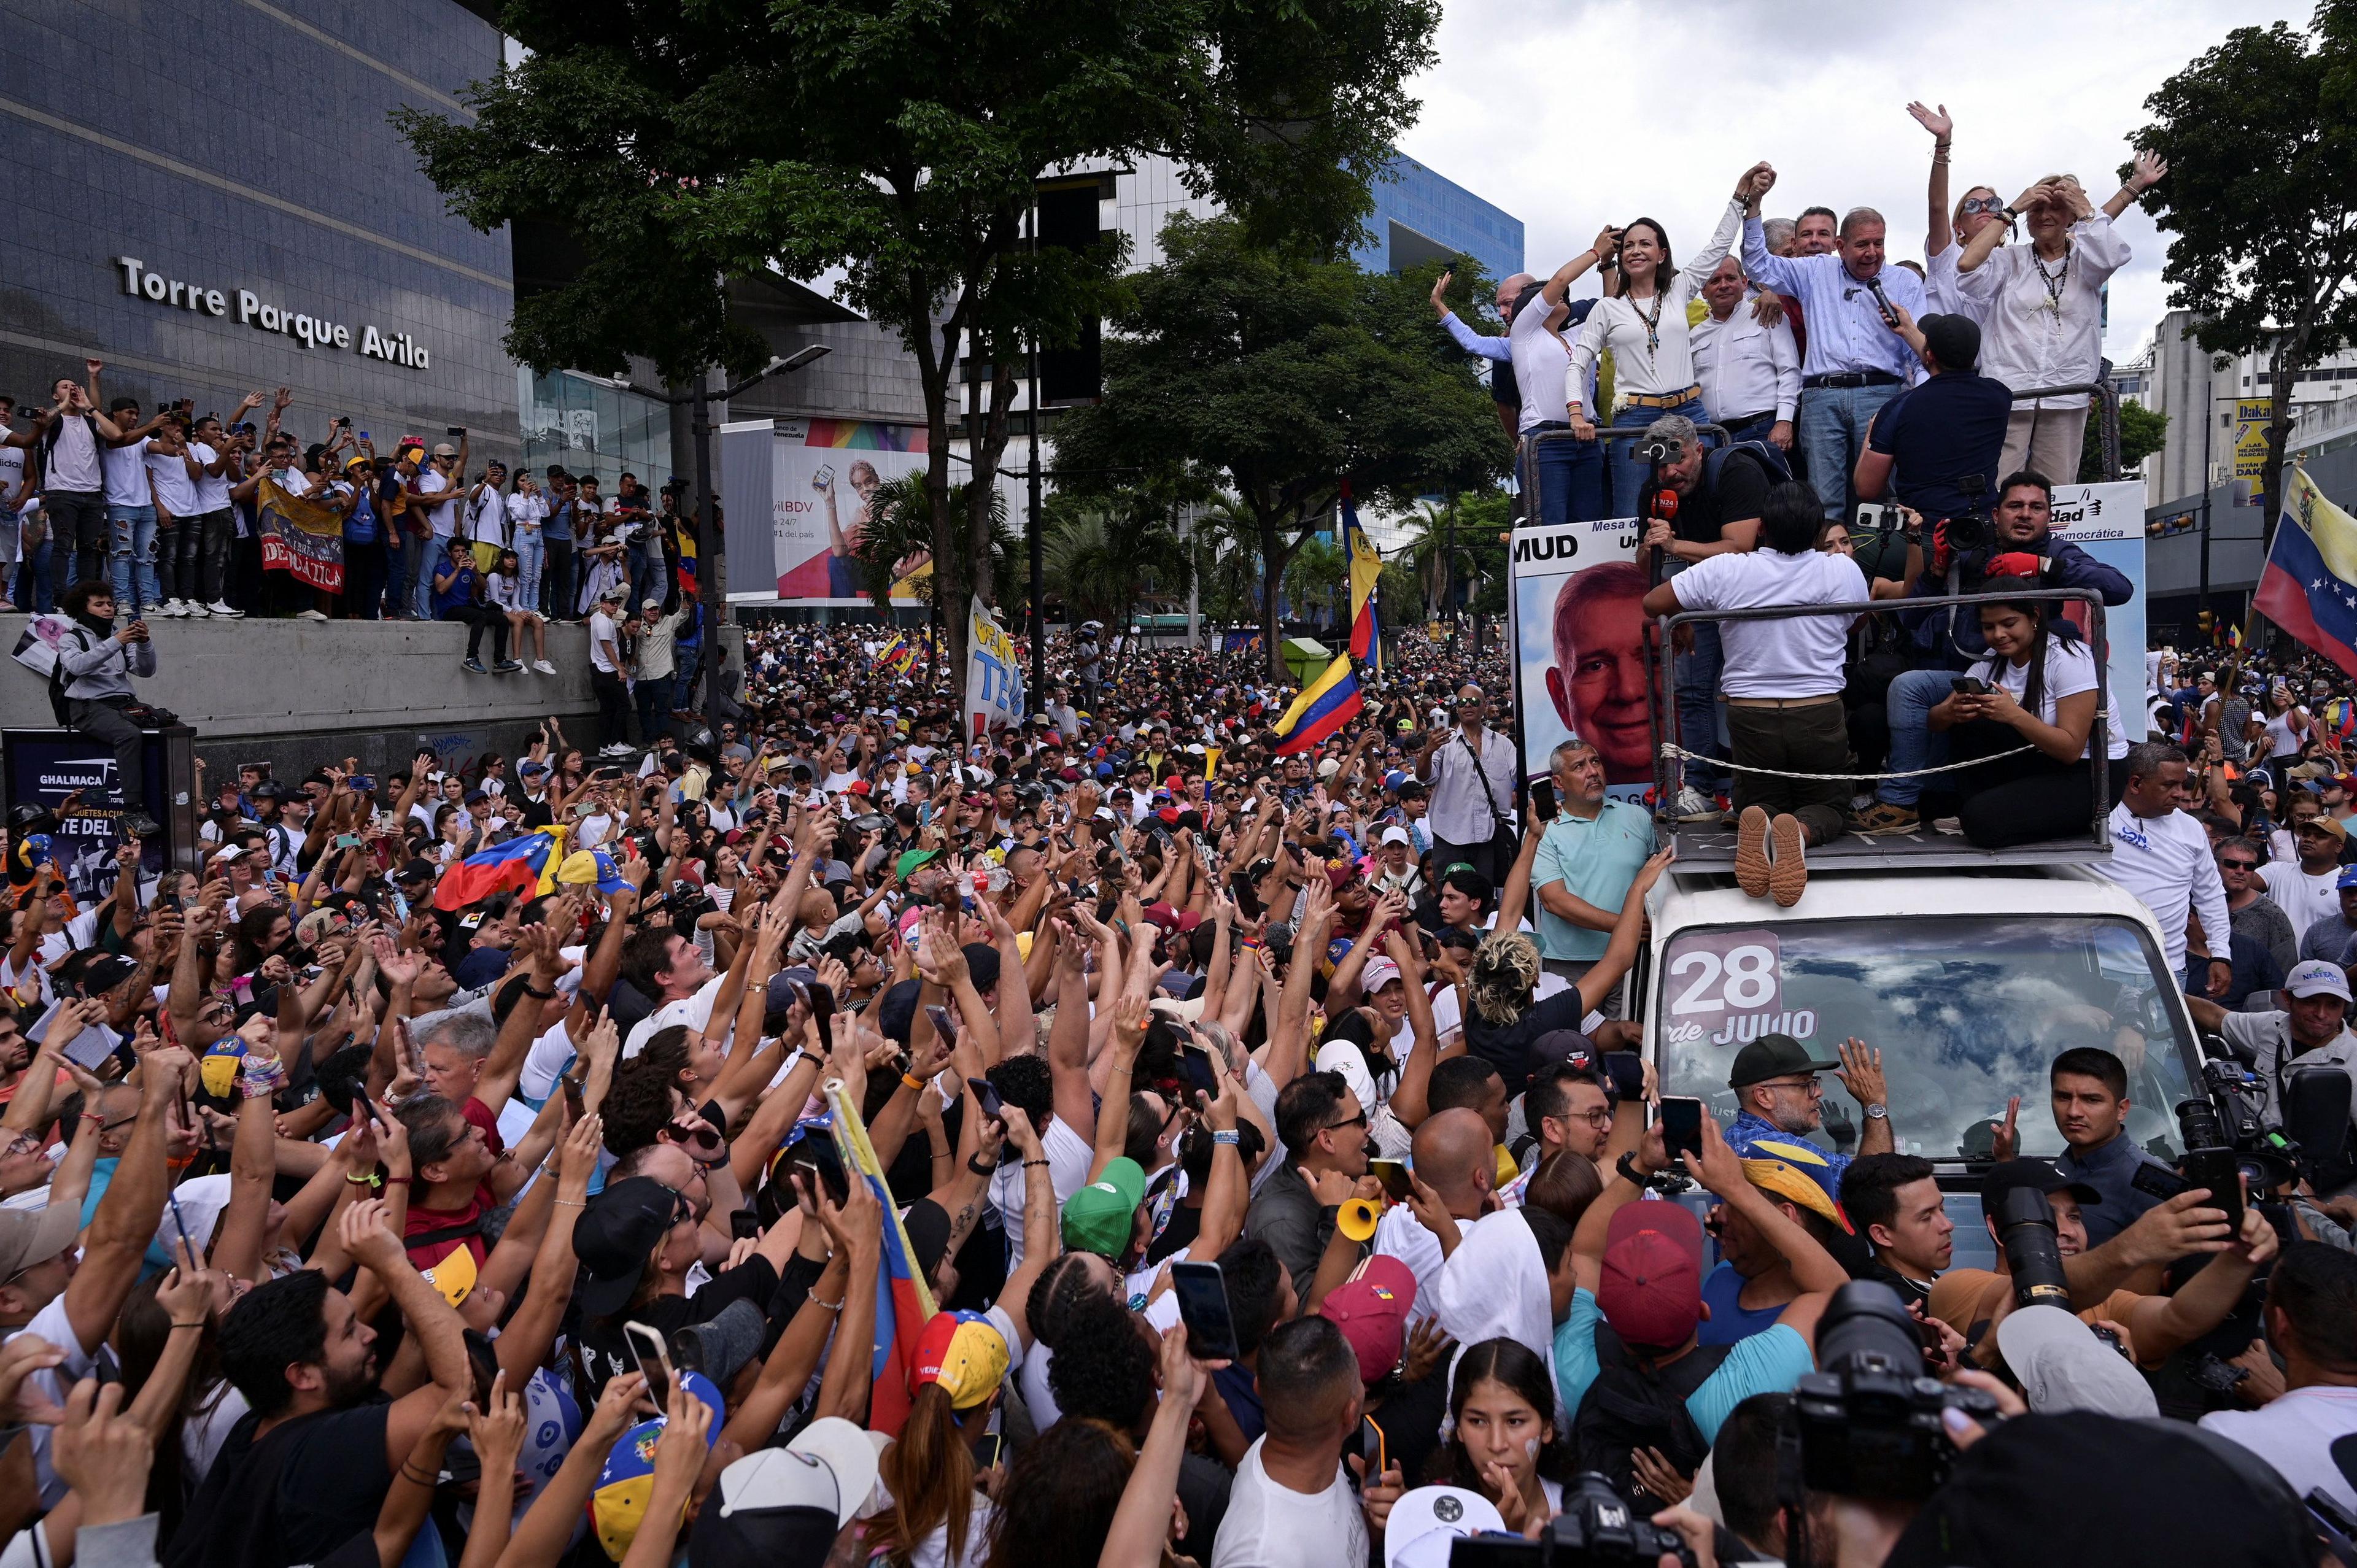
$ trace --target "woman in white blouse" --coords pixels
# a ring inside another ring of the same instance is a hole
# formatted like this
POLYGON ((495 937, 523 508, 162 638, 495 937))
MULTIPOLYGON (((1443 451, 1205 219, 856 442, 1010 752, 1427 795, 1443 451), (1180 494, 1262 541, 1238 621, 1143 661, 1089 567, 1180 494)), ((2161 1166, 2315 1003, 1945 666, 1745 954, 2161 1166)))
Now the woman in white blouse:
MULTIPOLYGON (((2140 154, 2127 181, 2103 210, 2096 209, 2074 176, 2048 176, 2028 188, 2003 216, 2027 221, 2029 245, 1998 248, 2007 224, 1989 224, 1970 239, 1956 264, 1961 288, 1980 302, 1984 338, 1978 371, 2018 392, 2047 387, 2092 383, 2099 378, 2102 340, 2102 289, 2111 275, 2130 259, 2128 246, 2113 226, 2113 217, 2164 175, 2167 166, 2150 154, 2140 154)), ((2057 485, 2077 481, 2089 396, 2075 393, 2014 404, 2000 462, 2001 474, 2029 467, 2057 485)))
MULTIPOLYGON (((1674 270, 1670 245, 1661 226, 1652 219, 1636 219, 1623 229, 1618 252, 1619 279, 1616 291, 1591 310, 1571 348, 1569 420, 1573 434, 1583 440, 1593 438, 1596 428, 1577 397, 1597 359, 1608 348, 1614 355, 1615 423, 1642 425, 1666 414, 1680 413, 1701 424, 1709 421, 1690 353, 1687 306, 1739 235, 1747 204, 1765 164, 1746 171, 1708 246, 1683 270, 1674 270)), ((1633 436, 1612 441, 1608 455, 1610 516, 1634 516, 1639 491, 1651 466, 1637 455, 1638 440, 1633 436)))

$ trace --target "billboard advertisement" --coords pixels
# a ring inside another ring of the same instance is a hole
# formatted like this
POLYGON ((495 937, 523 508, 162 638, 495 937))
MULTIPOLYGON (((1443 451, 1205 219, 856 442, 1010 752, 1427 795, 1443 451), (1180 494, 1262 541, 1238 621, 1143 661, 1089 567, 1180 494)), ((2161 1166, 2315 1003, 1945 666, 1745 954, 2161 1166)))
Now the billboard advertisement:
MULTIPOLYGON (((729 603, 872 609, 851 553, 861 540, 880 488, 891 480, 925 470, 928 435, 924 427, 862 421, 777 419, 731 423, 721 426, 721 494, 734 503, 726 509, 726 544, 731 570, 729 603), (743 505, 746 497, 760 498, 765 504, 743 505)), ((899 585, 920 579, 931 564, 921 552, 896 564, 895 605, 922 603, 899 585)))
MULTIPOLYGON (((1636 560, 1640 531, 1633 518, 1559 524, 1525 523, 1511 536, 1509 603, 1517 662, 1515 707, 1522 719, 1523 767, 1527 779, 1543 775, 1554 746, 1575 732, 1597 745, 1605 765, 1609 796, 1640 800, 1653 780, 1641 601, 1650 584, 1636 560)), ((2135 481, 2056 487, 2052 499, 2051 532, 2125 575, 2134 590, 2128 603, 2106 609, 2107 679, 2131 740, 2143 738, 2147 724, 2144 652, 2147 645, 2147 585, 2143 484, 2135 481)), ((2083 628, 2087 608, 2075 605, 2070 614, 2083 628)))

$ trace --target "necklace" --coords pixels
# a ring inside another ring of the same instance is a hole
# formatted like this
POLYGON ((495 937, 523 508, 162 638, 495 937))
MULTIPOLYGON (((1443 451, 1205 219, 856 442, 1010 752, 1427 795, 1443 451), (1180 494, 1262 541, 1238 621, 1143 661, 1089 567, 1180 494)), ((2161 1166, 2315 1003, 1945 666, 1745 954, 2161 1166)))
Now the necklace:
POLYGON ((2068 281, 2072 261, 2072 252, 2067 242, 2060 270, 2050 274, 2042 259, 2032 251, 2032 261, 2048 297, 2038 308, 2050 313, 2060 319, 2061 296, 2068 281))
MULTIPOLYGON (((1663 293, 1657 288, 1652 296, 1650 312, 1639 310, 1638 314, 1645 325, 1649 361, 1657 356, 1659 341, 1658 327, 1663 302, 1663 293)), ((1638 309, 1632 298, 1631 302, 1632 310, 1638 309)))

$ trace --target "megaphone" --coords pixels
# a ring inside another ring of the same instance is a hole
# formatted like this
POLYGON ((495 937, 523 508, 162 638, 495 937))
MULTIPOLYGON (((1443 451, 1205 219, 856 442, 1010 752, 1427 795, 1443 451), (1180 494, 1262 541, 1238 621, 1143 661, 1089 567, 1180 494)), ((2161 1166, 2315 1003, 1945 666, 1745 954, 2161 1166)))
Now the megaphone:
POLYGON ((1382 1207, 1372 1200, 1354 1197, 1342 1203, 1337 1211, 1337 1228, 1345 1237, 1354 1241, 1366 1241, 1374 1235, 1382 1207))

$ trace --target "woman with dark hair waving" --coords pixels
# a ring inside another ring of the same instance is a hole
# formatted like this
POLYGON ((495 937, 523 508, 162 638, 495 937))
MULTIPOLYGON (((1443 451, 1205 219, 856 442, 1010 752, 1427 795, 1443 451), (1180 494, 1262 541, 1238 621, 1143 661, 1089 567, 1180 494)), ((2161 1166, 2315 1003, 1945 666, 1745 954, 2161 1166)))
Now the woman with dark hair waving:
MULTIPOLYGON (((1687 306, 1738 239, 1759 169, 1755 167, 1741 177, 1721 221, 1706 248, 1683 269, 1675 269, 1665 232, 1656 220, 1640 217, 1620 231, 1617 289, 1592 310, 1571 346, 1569 422, 1576 437, 1592 440, 1596 427, 1577 399, 1596 360, 1609 348, 1614 354, 1614 418, 1620 424, 1647 424, 1665 414, 1680 413, 1700 424, 1709 420, 1691 356, 1687 306)), ((1611 489, 1609 516, 1632 515, 1648 467, 1633 438, 1614 442, 1607 457, 1611 489)))
MULTIPOLYGON (((2098 706, 2095 655, 2069 622, 2050 614, 2054 602, 2027 598, 1979 606, 1982 630, 1992 652, 1956 682, 1956 690, 1929 711, 1932 729, 1951 731, 1951 757, 1989 756, 1989 761, 1956 775, 1963 800, 1957 815, 1965 838, 1980 847, 1997 848, 2084 832, 2092 820, 2092 729, 2098 706), (2034 751, 1999 757, 2026 744, 2034 751)), ((2107 798, 2115 800, 2126 781, 2123 763, 2128 746, 2115 692, 2104 695, 2105 746, 2111 775, 2107 798)), ((1983 585, 1987 593, 2031 592, 2037 584, 2021 577, 1996 577, 1983 585)))

